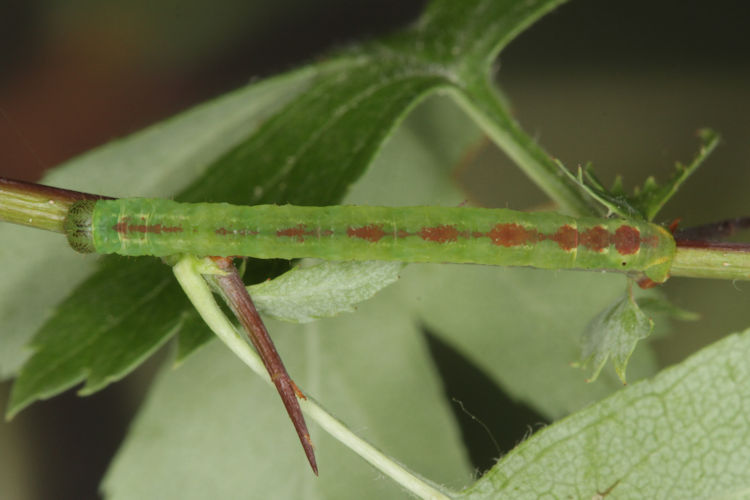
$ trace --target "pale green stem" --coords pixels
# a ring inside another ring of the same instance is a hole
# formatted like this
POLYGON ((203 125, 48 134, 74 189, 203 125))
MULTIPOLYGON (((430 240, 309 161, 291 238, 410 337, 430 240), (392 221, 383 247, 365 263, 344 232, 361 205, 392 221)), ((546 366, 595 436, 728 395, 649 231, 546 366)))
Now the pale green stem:
POLYGON ((678 247, 675 256, 670 273, 674 277, 710 278, 719 279, 750 280, 750 252, 716 248, 700 248, 678 247))
MULTIPOLYGON (((272 384, 263 364, 257 354, 222 312, 202 274, 212 267, 212 262, 185 255, 174 265, 173 271, 178 281, 191 302, 211 330, 246 364, 268 384, 272 384)), ((412 493, 423 499, 447 500, 457 495, 452 492, 444 492, 401 465, 355 434, 340 421, 334 417, 307 395, 307 399, 299 399, 300 406, 305 414, 336 439, 348 447, 376 468, 391 478, 412 493)))

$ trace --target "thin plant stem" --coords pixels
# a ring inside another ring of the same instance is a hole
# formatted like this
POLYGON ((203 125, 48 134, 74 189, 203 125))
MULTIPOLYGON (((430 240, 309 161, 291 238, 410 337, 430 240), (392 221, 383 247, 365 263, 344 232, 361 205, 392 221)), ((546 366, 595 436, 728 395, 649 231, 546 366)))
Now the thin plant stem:
POLYGON ((705 278, 742 280, 750 280, 750 245, 742 243, 726 243, 709 246, 704 243, 701 247, 694 247, 678 244, 670 272, 671 277, 705 278))
POLYGON ((564 176, 552 158, 530 137, 523 131, 519 125, 508 113, 496 88, 492 82, 484 78, 478 78, 471 82, 466 92, 453 91, 456 101, 480 126, 492 141, 502 149, 534 183, 538 186, 566 213, 579 216, 597 214, 597 208, 581 192, 578 188, 564 176))

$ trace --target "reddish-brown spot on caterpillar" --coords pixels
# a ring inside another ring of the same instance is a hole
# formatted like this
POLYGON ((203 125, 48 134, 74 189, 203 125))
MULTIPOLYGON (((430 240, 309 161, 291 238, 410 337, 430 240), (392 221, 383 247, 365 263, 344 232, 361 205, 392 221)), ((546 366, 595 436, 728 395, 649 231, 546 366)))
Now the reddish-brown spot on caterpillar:
POLYGON ((182 232, 183 228, 180 226, 164 226, 160 224, 130 224, 130 217, 125 217, 112 227, 116 232, 123 234, 134 233, 148 233, 157 234, 182 232))
POLYGON ((553 234, 545 238, 550 239, 558 244, 560 248, 566 251, 570 251, 574 249, 578 246, 578 232, 576 228, 566 224, 567 225, 562 226, 553 234))
POLYGON ((370 225, 359 227, 351 227, 347 228, 347 236, 351 238, 360 238, 374 243, 380 240, 385 234, 381 225, 376 225, 370 225))
POLYGON ((459 232, 454 226, 448 225, 438 225, 440 226, 428 227, 423 227, 418 234, 423 240, 439 243, 454 242, 458 240, 459 232))
POLYGON ((614 242, 615 248, 620 255, 629 255, 637 253, 640 247, 640 232, 634 227, 623 225, 616 230, 614 236, 614 242))
POLYGON ((297 242, 304 242, 304 237, 312 234, 313 233, 307 230, 305 224, 296 225, 298 226, 277 230, 276 234, 278 238, 279 237, 286 237, 295 238, 297 242))
POLYGON ((506 223, 504 224, 497 224, 487 235, 495 245, 507 247, 517 246, 536 243, 537 239, 537 234, 536 230, 530 230, 521 225, 513 223, 506 223))
POLYGON ((659 239, 656 235, 652 235, 648 237, 640 239, 641 245, 646 246, 652 248, 657 248, 659 245, 659 239))
POLYGON ((579 244, 585 248, 592 251, 601 252, 610 245, 610 234, 607 230, 600 226, 595 226, 580 233, 580 240, 579 244))

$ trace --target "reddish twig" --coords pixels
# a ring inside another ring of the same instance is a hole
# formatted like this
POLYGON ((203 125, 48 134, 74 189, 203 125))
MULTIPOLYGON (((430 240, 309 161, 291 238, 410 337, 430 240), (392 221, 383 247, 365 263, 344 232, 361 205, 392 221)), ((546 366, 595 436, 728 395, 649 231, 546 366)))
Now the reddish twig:
POLYGON ((726 238, 735 234, 736 232, 750 228, 750 217, 740 217, 682 229, 672 228, 677 247, 686 248, 713 249, 740 252, 750 252, 750 243, 721 241, 719 238, 726 238))
POLYGON ((71 203, 80 200, 84 200, 115 199, 110 197, 43 185, 35 183, 15 180, 3 177, 0 177, 0 192, 4 191, 20 193, 38 194, 58 201, 71 203))
POLYGON ((750 217, 737 217, 716 222, 677 230, 676 223, 674 228, 670 227, 676 240, 678 241, 698 241, 705 240, 712 241, 717 239, 726 238, 733 235, 738 231, 745 230, 750 228, 750 217))

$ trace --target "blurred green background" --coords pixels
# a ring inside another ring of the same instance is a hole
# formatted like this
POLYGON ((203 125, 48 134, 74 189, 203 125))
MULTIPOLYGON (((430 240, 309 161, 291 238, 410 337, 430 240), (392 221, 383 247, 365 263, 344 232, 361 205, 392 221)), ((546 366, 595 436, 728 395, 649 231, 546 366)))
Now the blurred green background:
MULTIPOLYGON (((42 171, 93 147, 136 130, 252 80, 289 69, 350 41, 386 33, 415 19, 425 2, 413 0, 219 1, 38 1, 2 0, 0 10, 0 175, 36 181, 42 171)), ((622 173, 629 188, 641 183, 646 175, 669 176, 674 160, 688 161, 697 149, 696 129, 709 126, 723 134, 723 144, 660 215, 663 222, 680 216, 686 226, 750 214, 746 191, 750 181, 750 38, 746 33, 750 9, 748 2, 610 1, 574 0, 546 17, 510 45, 498 63, 498 78, 522 124, 549 152, 571 167, 591 160, 606 183, 622 173)), ((91 398, 79 399, 70 393, 36 405, 0 428, 0 499, 97 498, 97 483, 115 451, 142 396, 154 366, 154 360, 126 380, 91 398)), ((664 365, 674 363, 709 342, 747 326, 750 313, 749 284, 675 278, 662 288, 676 304, 702 314, 701 322, 676 324, 670 336, 655 341, 664 365)), ((521 208, 544 204, 546 200, 491 143, 479 145, 456 172, 472 198, 488 205, 521 208)), ((0 383, 0 410, 5 403, 10 383, 0 383)))

